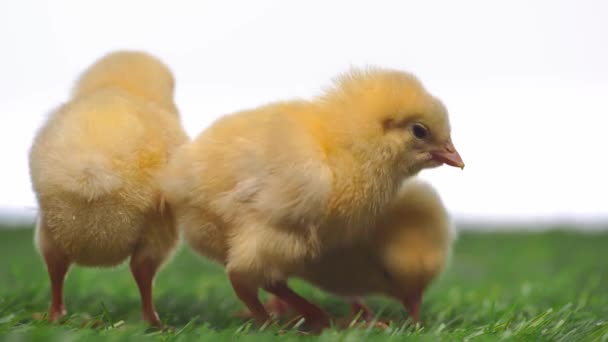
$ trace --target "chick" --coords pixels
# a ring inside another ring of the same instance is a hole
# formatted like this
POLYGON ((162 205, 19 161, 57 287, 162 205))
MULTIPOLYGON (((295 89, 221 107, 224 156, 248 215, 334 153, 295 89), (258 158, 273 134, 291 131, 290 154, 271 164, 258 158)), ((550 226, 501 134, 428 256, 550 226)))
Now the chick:
POLYGON ((31 179, 39 207, 39 213, 36 231, 36 244, 47 266, 51 283, 52 297, 48 319, 55 321, 66 314, 63 299, 64 277, 73 263, 85 266, 114 266, 131 256, 130 267, 141 294, 143 318, 151 324, 160 324, 152 299, 152 289, 154 276, 161 265, 170 255, 178 240, 178 234, 173 215, 166 203, 159 186, 158 173, 167 163, 169 157, 178 146, 188 141, 179 119, 173 99, 174 79, 168 67, 154 57, 142 52, 120 51, 105 56, 88 68, 76 83, 71 100, 54 111, 37 134, 31 148, 29 159, 31 179))
POLYGON ((300 269, 304 268, 326 249, 350 244, 369 235, 369 229, 394 197, 402 181, 423 169, 446 164, 460 167, 464 165, 450 138, 450 127, 446 110, 440 101, 427 92, 415 77, 405 72, 375 68, 354 70, 336 79, 335 86, 311 101, 297 100, 275 103, 226 116, 216 121, 190 144, 183 145, 172 159, 162 178, 162 186, 170 203, 174 206, 186 240, 197 252, 223 263, 237 296, 246 304, 256 321, 263 323, 270 317, 256 295, 259 287, 275 294, 297 310, 314 326, 328 326, 329 318, 321 309, 303 299, 288 288, 285 281, 300 269))
MULTIPOLYGON (((442 272, 449 260, 455 235, 451 219, 438 194, 430 184, 416 179, 405 182, 394 201, 375 227, 371 238, 353 245, 329 250, 309 264, 301 273, 294 275, 326 291, 344 297, 351 298, 351 303, 354 313, 362 310, 364 319, 370 320, 374 314, 358 298, 375 294, 384 295, 399 300, 409 312, 414 322, 419 320, 422 295, 431 282, 442 272)), ((278 315, 285 311, 275 296, 267 306, 279 309, 278 315)))

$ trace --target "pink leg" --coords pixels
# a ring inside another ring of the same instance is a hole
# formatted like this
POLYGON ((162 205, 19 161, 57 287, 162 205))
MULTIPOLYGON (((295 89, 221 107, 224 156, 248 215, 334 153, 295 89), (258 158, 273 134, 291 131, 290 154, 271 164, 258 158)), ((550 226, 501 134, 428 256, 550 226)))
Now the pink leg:
POLYGON ((330 326, 330 318, 327 313, 317 306, 311 303, 290 289, 285 282, 279 282, 272 285, 266 286, 265 289, 269 292, 275 295, 299 312, 306 320, 306 322, 316 329, 322 329, 330 326))
POLYGON ((58 248, 53 240, 48 236, 48 228, 42 214, 39 219, 39 238, 38 243, 47 268, 50 280, 51 290, 51 302, 48 314, 49 321, 55 322, 67 314, 65 307, 63 297, 63 288, 65 277, 69 269, 71 262, 67 256, 58 248))
POLYGON ((131 271, 139 289, 141 299, 142 311, 142 319, 144 320, 153 326, 160 326, 161 324, 159 317, 154 307, 152 291, 154 278, 159 266, 158 263, 146 258, 137 258, 133 257, 130 264, 131 271))
POLYGON ((145 231, 142 235, 140 240, 131 257, 130 266, 131 271, 139 290, 141 299, 142 319, 153 326, 162 326, 154 304, 153 293, 154 279, 164 261, 168 258, 172 251, 178 240, 178 234, 174 223, 174 219, 170 209, 161 197, 159 207, 163 214, 155 213, 150 216, 147 221, 145 231))
POLYGON ((374 316, 373 312, 366 304, 359 300, 353 300, 351 303, 351 309, 354 316, 357 316, 361 311, 361 318, 366 321, 372 321, 374 316))
POLYGON ((258 324, 262 325, 271 319, 266 310, 260 301, 257 292, 257 287, 246 280, 244 276, 237 272, 229 272, 229 279, 238 298, 246 305, 254 319, 258 324))
POLYGON ((274 295, 266 302, 265 306, 270 313, 277 317, 279 317, 283 316, 287 314, 289 310, 289 308, 288 304, 275 295, 274 295))
POLYGON ((65 257, 55 254, 46 252, 44 256, 51 282, 51 303, 48 316, 50 321, 55 322, 67 314, 63 299, 63 290, 64 280, 70 265, 70 261, 65 257))
MULTIPOLYGON (((281 318, 285 316, 290 313, 290 309, 287 303, 286 303, 276 296, 272 295, 272 297, 267 300, 264 304, 265 310, 271 315, 276 318, 281 318)), ((253 317, 249 309, 246 309, 241 312, 237 314, 240 318, 249 319, 253 317)))
POLYGON ((422 300, 422 292, 420 291, 409 295, 409 296, 404 299, 402 303, 412 318, 413 322, 420 322, 420 311, 422 300))

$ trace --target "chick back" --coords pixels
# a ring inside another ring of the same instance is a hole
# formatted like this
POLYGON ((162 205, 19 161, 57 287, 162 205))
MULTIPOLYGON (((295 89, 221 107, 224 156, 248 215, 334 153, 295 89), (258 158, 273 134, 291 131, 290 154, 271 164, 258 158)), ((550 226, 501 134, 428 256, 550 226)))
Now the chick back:
POLYGON ((161 196, 156 179, 158 170, 166 164, 169 151, 186 140, 176 114, 167 111, 150 102, 139 100, 117 89, 108 88, 100 90, 78 98, 56 110, 39 132, 30 151, 30 171, 34 190, 51 237, 62 250, 76 262, 85 265, 112 265, 120 262, 130 255, 139 239, 147 217, 153 212, 159 210, 161 196))

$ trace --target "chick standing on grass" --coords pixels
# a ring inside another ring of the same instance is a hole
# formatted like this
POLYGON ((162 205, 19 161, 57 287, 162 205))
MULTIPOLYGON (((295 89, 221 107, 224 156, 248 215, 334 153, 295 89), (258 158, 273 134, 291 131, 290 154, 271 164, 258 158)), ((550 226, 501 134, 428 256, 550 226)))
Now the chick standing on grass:
POLYGON ((169 69, 161 61, 145 53, 124 51, 110 54, 100 59, 83 74, 74 88, 71 100, 52 113, 35 138, 30 154, 30 173, 40 210, 36 230, 36 242, 47 266, 51 283, 52 297, 48 319, 55 321, 66 314, 63 299, 63 283, 69 267, 74 263, 85 266, 115 266, 130 257, 130 267, 141 294, 143 319, 153 325, 160 323, 152 301, 153 278, 161 265, 169 256, 178 241, 178 235, 172 212, 166 203, 158 185, 158 172, 164 167, 173 151, 188 140, 180 122, 173 99, 174 79, 169 69))
MULTIPOLYGON (((442 272, 451 254, 451 248, 455 235, 450 217, 439 196, 430 184, 415 179, 406 181, 388 210, 378 222, 370 239, 345 247, 333 249, 316 259, 297 276, 314 285, 339 296, 351 298, 351 305, 355 314, 362 310, 362 317, 368 321, 373 318, 373 314, 369 308, 356 298, 376 294, 385 295, 399 300, 411 315, 413 321, 419 321, 422 296, 429 284, 442 272)), ((276 314, 280 315, 286 311, 284 304, 275 296, 267 306, 276 310, 276 314)))
POLYGON ((355 70, 339 78, 334 87, 313 101, 300 100, 276 103, 226 116, 218 120, 192 143, 182 146, 171 160, 162 181, 169 202, 175 205, 176 214, 189 244, 197 251, 224 264, 235 293, 247 306, 258 323, 264 322, 270 317, 256 294, 260 287, 276 295, 303 314, 308 323, 316 327, 324 327, 330 323, 327 314, 289 289, 286 284, 288 277, 305 269, 316 258, 329 248, 349 245, 368 236, 376 220, 394 198, 402 181, 423 169, 446 164, 460 167, 464 165, 451 140, 447 113, 441 102, 426 91, 418 80, 410 74, 399 71, 372 68, 365 70, 355 70))

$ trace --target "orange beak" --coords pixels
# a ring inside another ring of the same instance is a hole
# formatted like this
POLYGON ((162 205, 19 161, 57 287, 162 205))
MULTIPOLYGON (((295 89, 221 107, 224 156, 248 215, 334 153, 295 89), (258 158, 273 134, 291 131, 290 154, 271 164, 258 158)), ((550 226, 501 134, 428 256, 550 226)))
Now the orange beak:
POLYGON ((448 142, 444 147, 438 150, 430 152, 434 160, 445 164, 463 169, 465 165, 461 157, 453 145, 452 142, 448 142))

